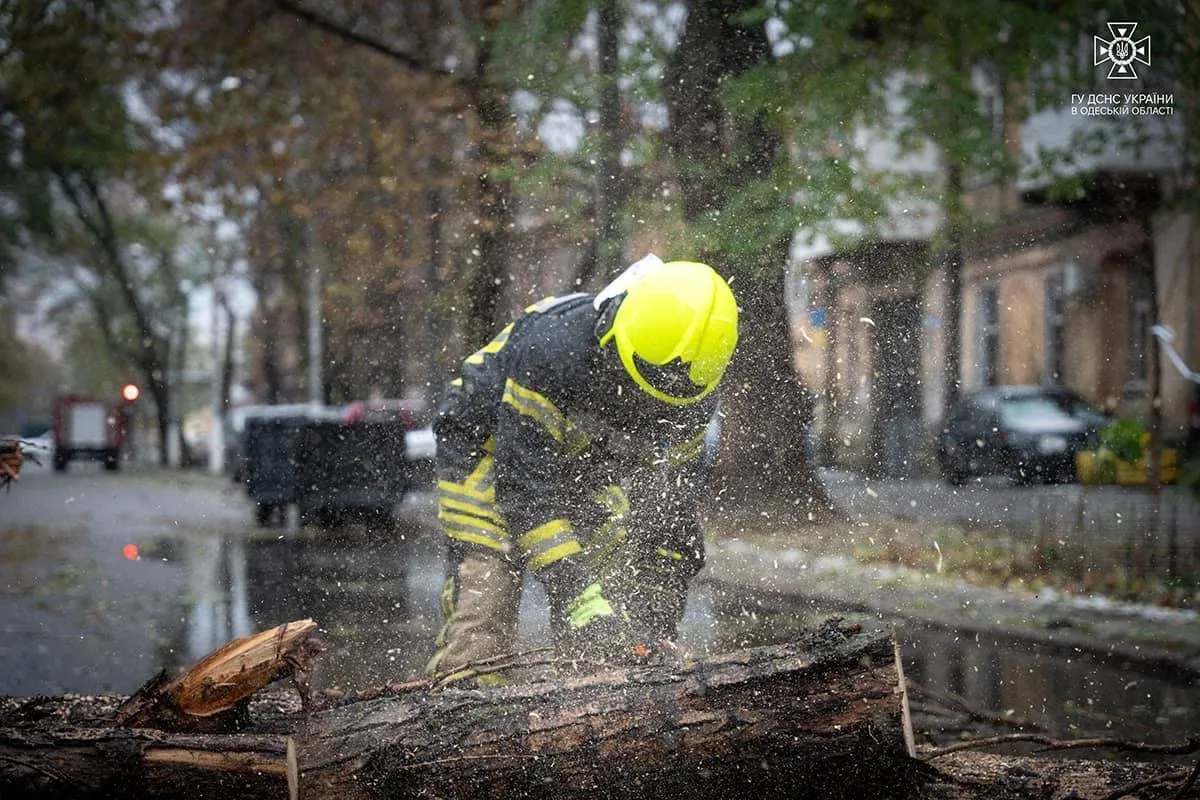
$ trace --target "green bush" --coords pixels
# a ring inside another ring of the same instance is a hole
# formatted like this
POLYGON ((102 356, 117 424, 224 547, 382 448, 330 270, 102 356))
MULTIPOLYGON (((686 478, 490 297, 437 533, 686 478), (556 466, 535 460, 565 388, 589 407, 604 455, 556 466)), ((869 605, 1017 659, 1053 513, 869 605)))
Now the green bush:
POLYGON ((1110 423, 1099 432, 1099 442, 1102 449, 1110 452, 1116 459, 1130 463, 1136 462, 1144 456, 1146 430, 1141 421, 1134 419, 1117 419, 1110 423))

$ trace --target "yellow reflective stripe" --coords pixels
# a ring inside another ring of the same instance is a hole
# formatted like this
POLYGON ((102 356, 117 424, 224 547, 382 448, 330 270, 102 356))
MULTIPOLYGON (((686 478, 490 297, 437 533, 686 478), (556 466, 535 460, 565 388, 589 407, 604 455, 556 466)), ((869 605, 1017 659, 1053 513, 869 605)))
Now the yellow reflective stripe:
POLYGON ((522 414, 529 417, 539 424, 557 441, 563 442, 566 420, 554 405, 540 393, 521 386, 510 378, 506 383, 503 401, 522 414))
POLYGON ((466 478, 463 485, 475 491, 482 492, 485 496, 494 497, 493 483, 495 458, 490 454, 486 454, 479 462, 471 473, 466 478))
POLYGON ((624 516, 629 512, 629 502, 627 494, 620 485, 610 484, 592 493, 591 499, 609 510, 609 516, 602 521, 588 538, 586 548, 593 563, 603 565, 617 548, 627 538, 628 532, 623 524, 624 516))
POLYGON ((510 378, 506 382, 503 401, 514 408, 519 413, 529 417, 542 426, 553 438, 561 443, 565 441, 567 430, 573 427, 552 402, 536 391, 523 387, 510 378))
POLYGON ((486 345, 478 350, 466 359, 466 364, 479 364, 483 362, 486 355, 493 354, 500 351, 506 343, 513 326, 511 322, 486 345))
POLYGON ((705 431, 702 429, 697 435, 686 441, 680 443, 669 448, 667 455, 668 468, 676 468, 700 456, 704 448, 705 431))
POLYGON ((592 547, 592 561, 597 564, 604 565, 628 536, 627 529, 619 524, 610 527, 606 526, 604 530, 598 532, 595 543, 592 547))
POLYGON ((494 460, 491 455, 485 455, 462 483, 444 479, 437 481, 438 518, 443 531, 450 539, 477 544, 497 551, 508 552, 511 547, 511 538, 502 515, 495 501, 495 493, 491 481, 494 470, 494 460))
POLYGON ((509 540, 509 534, 502 520, 494 521, 482 517, 476 514, 466 513, 449 512, 443 509, 439 509, 438 519, 442 527, 446 529, 453 528, 461 530, 469 530, 492 536, 499 541, 509 540))
POLYGON ((617 517, 610 517, 600 524, 595 530, 593 537, 598 540, 607 538, 610 535, 619 527, 621 520, 617 517))
POLYGON ((572 527, 569 521, 565 519, 556 519, 534 528, 521 535, 518 539, 520 546, 526 549, 530 549, 540 543, 566 532, 572 532, 572 527))
POLYGON ((477 544, 498 551, 503 552, 507 550, 506 543, 476 532, 447 527, 446 534, 449 538, 459 541, 477 544))
POLYGON ((582 548, 578 541, 572 540, 558 545, 528 559, 527 566, 532 571, 537 571, 567 557, 581 552, 582 548))
MULTIPOLYGON (((489 453, 483 456, 469 475, 460 483, 445 479, 438 479, 437 484, 439 494, 453 495, 463 499, 494 503, 494 457, 489 453)), ((490 438, 483 446, 487 452, 492 441, 490 438)))
POLYGON ((567 455, 573 457, 577 456, 585 450, 591 443, 594 437, 576 426, 572 423, 568 422, 566 433, 568 440, 568 450, 567 455))
POLYGON ((569 521, 564 519, 555 519, 541 525, 521 535, 518 539, 518 544, 527 554, 527 567, 534 572, 569 556, 582 552, 582 546, 573 535, 573 529, 569 521))
POLYGON ((454 512, 461 512, 479 517, 494 523, 498 526, 503 525, 503 520, 492 504, 483 504, 463 501, 445 497, 439 497, 439 516, 446 516, 454 512))
POLYGON ((494 489, 478 490, 469 487, 465 485, 445 480, 439 480, 438 484, 439 496, 447 495, 451 495, 463 498, 485 502, 494 502, 494 489))
POLYGON ((526 313, 540 312, 552 306, 561 299, 557 296, 549 296, 528 306, 524 309, 526 313))
POLYGON ((506 538, 506 532, 502 525, 479 517, 473 514, 451 513, 440 513, 439 518, 442 522, 460 526, 466 529, 473 529, 482 532, 495 532, 500 539, 506 538))

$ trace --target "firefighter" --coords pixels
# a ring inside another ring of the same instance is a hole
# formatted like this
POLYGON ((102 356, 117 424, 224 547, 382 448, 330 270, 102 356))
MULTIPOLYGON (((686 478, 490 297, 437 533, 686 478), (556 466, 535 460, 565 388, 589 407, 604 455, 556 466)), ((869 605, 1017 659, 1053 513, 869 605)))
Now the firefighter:
POLYGON ((559 656, 598 660, 634 654, 674 639, 691 579, 704 564, 704 548, 696 507, 706 479, 705 436, 716 407, 715 390, 733 354, 737 338, 737 307, 727 282, 707 264, 662 261, 650 255, 630 267, 600 293, 549 298, 530 307, 486 345, 466 359, 436 416, 439 523, 450 542, 450 574, 440 600, 445 621, 427 672, 442 675, 473 662, 513 652, 523 575, 528 570, 542 582, 549 596, 551 634, 559 656))

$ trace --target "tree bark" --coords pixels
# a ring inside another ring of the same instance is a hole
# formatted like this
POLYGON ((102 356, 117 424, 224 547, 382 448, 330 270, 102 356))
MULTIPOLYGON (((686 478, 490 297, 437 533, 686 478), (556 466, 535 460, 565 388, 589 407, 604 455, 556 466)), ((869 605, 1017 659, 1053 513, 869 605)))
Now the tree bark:
POLYGON ((499 0, 486 0, 480 7, 480 30, 473 74, 463 87, 470 106, 475 109, 478 122, 475 165, 477 201, 479 205, 479 220, 475 227, 474 240, 479 254, 468 279, 467 316, 464 333, 469 352, 489 341, 509 320, 503 301, 513 273, 518 268, 513 263, 513 232, 516 227, 516 198, 511 179, 506 176, 512 165, 512 118, 509 93, 503 86, 489 77, 495 35, 499 26, 512 10, 499 0))
POLYGON ((291 779, 303 798, 456 797, 780 797, 911 797, 922 771, 906 744, 902 685, 891 637, 854 635, 833 624, 815 630, 795 644, 752 649, 688 663, 627 666, 592 674, 542 678, 493 689, 433 688, 348 703, 309 715, 276 712, 261 720, 246 720, 241 733, 167 733, 152 728, 113 728, 115 714, 94 698, 38 698, 0 703, 0 796, 75 797, 141 796, 203 798, 284 797, 291 779))
POLYGON ((961 323, 963 302, 962 291, 962 273, 964 262, 964 243, 963 226, 961 221, 964 195, 961 165, 950 163, 946 171, 946 187, 948 230, 947 234, 948 246, 944 258, 944 283, 943 344, 944 348, 943 401, 943 414, 959 399, 962 383, 962 342, 961 323))
MULTIPOLYGON (((615 276, 627 261, 626 237, 620 217, 628 196, 628 180, 621 162, 621 154, 624 144, 621 102, 619 86, 619 31, 623 20, 622 5, 616 0, 601 0, 597 9, 597 30, 599 65, 599 148, 595 191, 596 217, 595 248, 596 257, 591 263, 594 272, 605 279, 615 276)), ((593 276, 582 270, 579 276, 582 285, 590 285, 593 276)))

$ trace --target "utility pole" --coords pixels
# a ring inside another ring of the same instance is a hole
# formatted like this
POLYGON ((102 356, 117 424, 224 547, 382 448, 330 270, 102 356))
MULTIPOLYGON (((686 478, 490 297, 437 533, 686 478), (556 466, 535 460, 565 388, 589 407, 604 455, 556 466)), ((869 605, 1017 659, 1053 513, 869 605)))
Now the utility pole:
POLYGON ((308 357, 307 391, 309 405, 316 406, 323 404, 322 346, 321 279, 316 257, 318 238, 315 234, 315 223, 310 220, 306 227, 307 234, 308 276, 307 298, 308 324, 308 357))
POLYGON ((322 347, 320 293, 321 280, 319 268, 314 264, 310 264, 308 278, 308 345, 309 357, 307 382, 308 386, 308 402, 314 406, 322 404, 322 347))
POLYGON ((179 468, 182 462, 180 420, 179 386, 182 372, 179 363, 182 346, 179 330, 172 330, 168 337, 168 359, 166 395, 167 399, 167 440, 164 444, 165 448, 167 466, 171 468, 179 468))
POLYGON ((210 327, 211 343, 211 386, 212 420, 209 443, 209 471, 214 474, 220 474, 224 468, 224 434, 225 412, 223 398, 222 373, 222 346, 220 332, 221 290, 218 285, 219 277, 214 274, 212 284, 211 323, 210 327))

